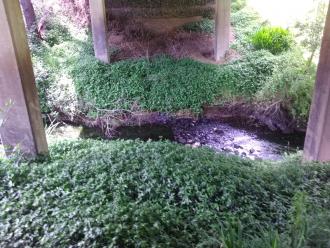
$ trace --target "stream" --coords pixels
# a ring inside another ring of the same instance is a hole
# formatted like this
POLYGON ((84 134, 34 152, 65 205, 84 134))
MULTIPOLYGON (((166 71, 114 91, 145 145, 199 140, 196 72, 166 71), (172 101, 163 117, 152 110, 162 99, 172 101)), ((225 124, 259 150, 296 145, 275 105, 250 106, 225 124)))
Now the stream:
POLYGON ((271 131, 265 128, 244 127, 244 123, 224 123, 215 121, 203 120, 195 122, 188 122, 179 120, 174 129, 175 140, 179 143, 184 144, 189 144, 194 147, 205 146, 219 152, 223 152, 237 155, 242 157, 246 157, 254 160, 256 159, 279 160, 287 153, 293 153, 303 149, 304 139, 304 134, 295 134, 287 135, 280 133, 271 131))
MULTIPOLYGON (((208 147, 218 152, 236 155, 242 157, 254 160, 281 160, 285 154, 293 153, 303 149, 304 139, 304 133, 287 135, 277 132, 273 132, 266 128, 249 126, 242 122, 228 123, 203 119, 197 121, 192 119, 175 119, 170 122, 154 124, 147 124, 132 126, 123 126, 116 128, 112 137, 107 139, 140 139, 145 141, 150 139, 155 141, 160 140, 168 140, 196 148, 201 147, 208 147)), ((54 136, 68 137, 73 136, 84 138, 105 138, 99 130, 83 127, 77 127, 67 125, 56 128, 54 132, 54 136)))

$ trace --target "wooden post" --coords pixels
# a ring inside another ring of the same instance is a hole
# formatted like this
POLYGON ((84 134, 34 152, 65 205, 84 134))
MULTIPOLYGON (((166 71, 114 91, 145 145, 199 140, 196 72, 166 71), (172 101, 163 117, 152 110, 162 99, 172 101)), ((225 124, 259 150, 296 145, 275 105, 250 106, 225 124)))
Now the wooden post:
POLYGON ((319 161, 321 162, 330 161, 330 7, 329 5, 322 43, 315 87, 313 100, 309 120, 304 149, 304 158, 308 161, 319 161))
POLYGON ((11 153, 13 149, 18 146, 21 151, 27 155, 47 154, 48 150, 46 138, 41 116, 39 102, 35 82, 31 59, 27 41, 22 13, 20 7, 19 0, 0 0, 0 90, 0 108, 2 111, 0 129, 1 139, 7 154, 11 153))
POLYGON ((105 63, 110 63, 107 36, 107 26, 106 9, 105 0, 89 0, 90 8, 91 21, 93 37, 94 50, 96 58, 104 62, 105 63))
POLYGON ((230 22, 231 4, 231 0, 216 0, 216 8, 215 29, 215 61, 219 61, 224 58, 226 53, 229 49, 230 31, 230 22))

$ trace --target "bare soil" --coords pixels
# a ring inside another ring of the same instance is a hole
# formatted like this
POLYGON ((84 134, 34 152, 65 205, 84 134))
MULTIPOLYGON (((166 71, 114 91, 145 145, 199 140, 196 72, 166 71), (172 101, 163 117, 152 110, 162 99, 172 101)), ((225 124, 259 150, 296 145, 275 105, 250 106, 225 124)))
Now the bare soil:
MULTIPOLYGON (((188 32, 183 30, 182 26, 186 24, 202 20, 202 16, 193 16, 195 17, 169 18, 140 18, 112 17, 109 21, 109 43, 112 51, 111 58, 112 62, 134 58, 150 58, 159 55, 168 55, 178 59, 185 58, 189 58, 206 63, 213 63, 221 64, 238 58, 239 56, 235 51, 230 50, 224 60, 217 62, 214 61, 214 47, 215 39, 213 34, 196 32, 188 32)), ((235 41, 233 31, 231 33, 231 42, 235 41)))

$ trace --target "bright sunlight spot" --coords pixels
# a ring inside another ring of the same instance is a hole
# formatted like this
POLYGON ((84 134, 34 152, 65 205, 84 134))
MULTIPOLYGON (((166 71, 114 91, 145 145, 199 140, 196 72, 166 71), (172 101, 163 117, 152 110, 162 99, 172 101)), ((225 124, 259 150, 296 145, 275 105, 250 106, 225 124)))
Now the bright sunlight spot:
MULTIPOLYGON (((271 0, 249 0, 249 5, 254 9, 260 14, 262 18, 267 20, 273 25, 285 27, 293 26, 297 21, 302 20, 307 13, 312 9, 315 4, 316 0, 279 0, 275 1, 271 0)), ((326 0, 322 0, 318 2, 325 1, 326 0)))

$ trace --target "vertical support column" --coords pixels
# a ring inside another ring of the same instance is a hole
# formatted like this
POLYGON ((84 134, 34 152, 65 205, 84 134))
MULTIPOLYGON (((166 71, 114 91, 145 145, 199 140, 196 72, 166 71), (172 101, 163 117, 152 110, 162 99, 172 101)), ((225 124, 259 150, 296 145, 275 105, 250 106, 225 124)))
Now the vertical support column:
POLYGON ((216 7, 215 28, 215 60, 218 61, 224 57, 226 53, 229 49, 230 31, 230 22, 231 4, 231 0, 216 0, 216 7))
POLYGON ((93 37, 94 50, 96 58, 104 62, 105 63, 109 63, 110 61, 109 56, 107 36, 107 26, 106 9, 105 0, 89 0, 90 8, 91 21, 93 37))
POLYGON ((8 155, 14 147, 19 146, 20 150, 26 154, 34 156, 38 154, 46 154, 48 151, 47 142, 40 111, 39 101, 36 88, 30 53, 29 51, 22 13, 20 7, 19 0, 0 0, 0 90, 0 109, 2 110, 0 130, 1 140, 6 149, 8 155))
POLYGON ((36 17, 33 5, 32 4, 31 0, 20 0, 20 2, 24 16, 26 26, 29 31, 36 31, 37 29, 36 17))
POLYGON ((330 5, 329 7, 325 27, 323 37, 318 68, 313 100, 309 120, 304 149, 304 159, 310 161, 319 161, 321 162, 330 161, 330 5))

